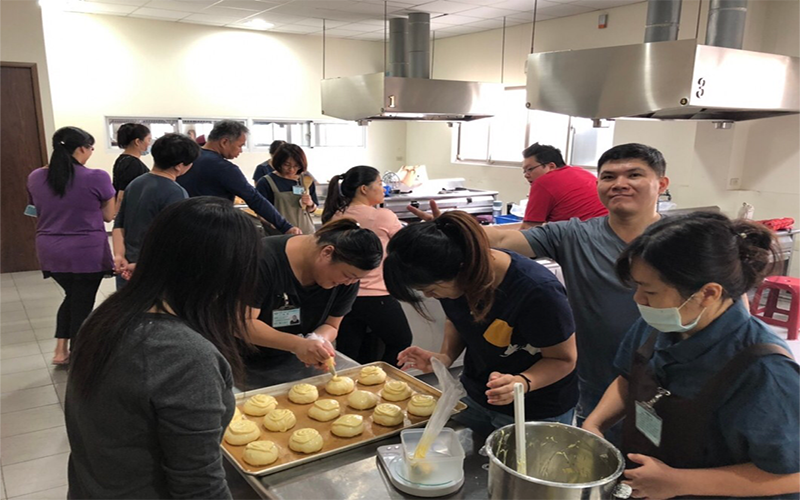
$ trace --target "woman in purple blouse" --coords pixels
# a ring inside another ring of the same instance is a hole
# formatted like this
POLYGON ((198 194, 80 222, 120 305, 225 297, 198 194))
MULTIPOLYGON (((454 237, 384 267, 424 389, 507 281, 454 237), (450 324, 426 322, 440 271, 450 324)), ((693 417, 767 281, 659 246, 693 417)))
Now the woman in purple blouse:
POLYGON ((94 138, 88 133, 76 127, 65 127, 56 131, 52 140, 53 151, 48 165, 33 171, 28 178, 27 185, 30 202, 36 209, 37 219, 36 247, 40 264, 45 278, 52 277, 65 290, 65 297, 58 311, 55 336, 58 340, 52 364, 65 364, 69 362, 69 343, 93 308, 96 294, 103 276, 112 274, 113 260, 104 223, 113 221, 115 191, 108 173, 83 166, 94 150, 94 138))

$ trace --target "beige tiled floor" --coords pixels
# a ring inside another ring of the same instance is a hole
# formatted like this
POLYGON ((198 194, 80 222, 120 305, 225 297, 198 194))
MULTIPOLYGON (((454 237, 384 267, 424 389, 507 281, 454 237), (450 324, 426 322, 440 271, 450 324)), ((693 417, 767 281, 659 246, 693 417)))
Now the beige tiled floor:
MULTIPOLYGON (((62 291, 52 279, 44 280, 40 272, 0 274, 0 439, 0 499, 65 499, 67 492, 66 467, 69 449, 63 414, 63 404, 67 371, 50 363, 55 345, 54 333, 56 312, 63 297, 62 291)), ((114 280, 105 279, 96 298, 98 304, 114 291, 114 280)))

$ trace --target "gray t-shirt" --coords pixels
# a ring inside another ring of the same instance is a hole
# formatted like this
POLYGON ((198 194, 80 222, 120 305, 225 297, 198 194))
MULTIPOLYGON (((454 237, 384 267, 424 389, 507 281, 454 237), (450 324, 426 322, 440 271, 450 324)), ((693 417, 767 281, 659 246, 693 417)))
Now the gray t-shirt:
POLYGON ((114 223, 114 228, 124 229, 125 255, 127 261, 133 263, 137 262, 144 237, 153 220, 166 207, 171 204, 188 198, 188 193, 183 187, 168 178, 150 173, 138 177, 130 183, 125 191, 122 203, 114 223))
POLYGON ((576 323, 576 338, 578 350, 578 368, 581 384, 600 392, 604 391, 617 375, 613 365, 617 350, 626 332, 640 316, 633 298, 634 290, 622 285, 615 274, 615 261, 627 244, 614 233, 608 222, 608 217, 598 217, 583 222, 576 218, 565 221, 556 222, 522 231, 536 256, 551 258, 562 267, 568 297, 576 323))
POLYGON ((231 368, 213 344, 177 318, 166 314, 144 313, 124 334, 111 356, 106 374, 97 383, 89 400, 79 397, 71 383, 67 384, 65 417, 71 452, 68 468, 69 498, 207 498, 211 499, 230 498, 220 445, 224 431, 233 416, 235 406, 231 368))

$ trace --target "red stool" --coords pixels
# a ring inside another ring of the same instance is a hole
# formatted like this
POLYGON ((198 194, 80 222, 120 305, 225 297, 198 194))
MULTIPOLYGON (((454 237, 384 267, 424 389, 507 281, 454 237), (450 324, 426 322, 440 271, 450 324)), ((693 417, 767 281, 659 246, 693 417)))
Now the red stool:
POLYGON ((797 340, 800 326, 800 279, 794 277, 778 276, 766 277, 757 290, 750 307, 751 314, 768 324, 785 327, 788 329, 788 340, 797 340), (778 308, 778 302, 779 296, 782 291, 789 293, 790 305, 789 310, 778 308), (767 290, 766 303, 764 307, 760 307, 762 295, 767 290), (780 320, 773 317, 776 313, 788 316, 786 320, 780 320))

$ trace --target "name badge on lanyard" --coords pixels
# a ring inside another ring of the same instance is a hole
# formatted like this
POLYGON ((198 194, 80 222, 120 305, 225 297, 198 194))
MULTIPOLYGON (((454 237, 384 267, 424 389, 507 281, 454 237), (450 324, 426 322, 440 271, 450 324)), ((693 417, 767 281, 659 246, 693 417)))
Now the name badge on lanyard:
POLYGON ((660 398, 672 394, 667 390, 659 387, 655 396, 647 402, 635 401, 635 421, 636 429, 640 432, 650 441, 656 446, 660 446, 663 425, 663 421, 657 414, 653 406, 660 398))
POLYGON ((295 185, 296 186, 292 186, 292 188, 293 194, 298 195, 302 195, 305 193, 305 189, 303 186, 295 185))
POLYGON ((284 292, 284 305, 281 307, 272 311, 272 327, 275 328, 291 326, 297 325, 301 323, 301 312, 300 307, 291 306, 288 297, 284 292))

